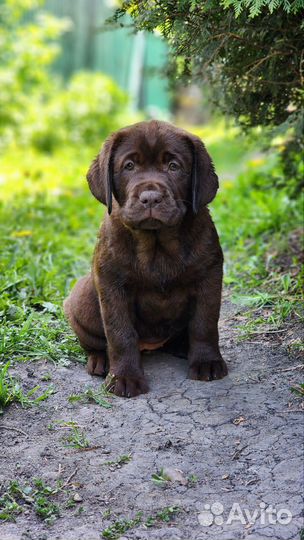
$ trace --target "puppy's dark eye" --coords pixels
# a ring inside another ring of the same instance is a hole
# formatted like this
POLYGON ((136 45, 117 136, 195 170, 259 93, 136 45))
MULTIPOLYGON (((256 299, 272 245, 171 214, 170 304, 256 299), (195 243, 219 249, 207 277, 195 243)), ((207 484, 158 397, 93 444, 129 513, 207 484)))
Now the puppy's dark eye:
POLYGON ((180 168, 178 163, 174 161, 171 161, 168 166, 168 169, 172 171, 176 171, 180 168))
POLYGON ((130 160, 126 162, 124 166, 124 169, 129 170, 133 170, 135 165, 133 161, 130 160))

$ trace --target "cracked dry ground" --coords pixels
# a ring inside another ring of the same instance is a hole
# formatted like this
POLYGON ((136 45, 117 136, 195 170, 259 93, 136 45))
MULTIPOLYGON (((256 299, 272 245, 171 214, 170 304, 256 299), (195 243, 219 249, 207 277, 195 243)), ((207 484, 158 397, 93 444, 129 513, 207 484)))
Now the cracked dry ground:
POLYGON ((4 414, 3 425, 26 430, 27 436, 15 431, 2 429, 0 484, 16 478, 22 484, 29 483, 33 477, 40 477, 53 486, 59 477, 66 481, 74 473, 69 486, 77 492, 81 501, 72 508, 61 508, 61 517, 49 526, 39 519, 31 509, 17 516, 15 523, 5 522, 0 527, 0 540, 81 540, 100 540, 102 531, 119 518, 134 518, 140 510, 144 519, 169 506, 178 506, 181 510, 169 523, 158 521, 148 529, 142 522, 122 533, 120 538, 181 540, 294 539, 300 538, 303 481, 301 447, 303 423, 297 399, 290 393, 290 387, 299 381, 298 360, 293 360, 277 345, 257 337, 256 342, 237 342, 238 319, 235 308, 227 300, 222 308, 221 327, 222 350, 230 369, 229 376, 223 380, 207 383, 188 380, 186 376, 186 361, 161 354, 146 355, 145 370, 150 382, 150 393, 133 399, 111 398, 112 409, 105 409, 96 404, 70 403, 66 400, 70 394, 82 391, 85 385, 99 386, 100 379, 89 377, 82 365, 76 363, 66 367, 57 367, 42 361, 17 367, 25 386, 29 388, 41 382, 42 375, 50 371, 57 392, 37 407, 25 410, 14 405, 4 414), (244 515, 244 509, 261 511, 261 504, 287 510, 293 515, 289 524, 264 522, 260 517, 252 526, 246 518, 227 523, 232 503, 238 503, 244 515), (57 420, 65 421, 76 420, 84 429, 92 447, 87 451, 70 450, 62 442, 62 430, 48 431, 48 425, 57 420), (181 470, 185 479, 194 474, 197 480, 184 485, 173 481, 157 486, 150 476, 165 467, 181 470), (221 502, 223 510, 218 523, 205 524, 206 506, 221 502), (133 458, 119 468, 104 463, 130 453, 133 458))

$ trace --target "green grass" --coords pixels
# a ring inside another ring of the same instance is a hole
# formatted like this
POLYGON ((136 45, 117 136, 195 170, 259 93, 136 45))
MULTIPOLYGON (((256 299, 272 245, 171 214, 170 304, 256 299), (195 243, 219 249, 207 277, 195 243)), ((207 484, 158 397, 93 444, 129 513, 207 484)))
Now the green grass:
MULTIPOLYGON (((75 508, 77 501, 81 501, 81 497, 75 492, 70 484, 64 483, 61 479, 56 481, 53 485, 46 484, 44 480, 40 478, 34 478, 24 484, 15 479, 8 482, 6 486, 0 485, 0 522, 10 521, 14 522, 19 514, 24 513, 28 516, 30 514, 34 514, 48 525, 52 525, 57 518, 61 517, 62 510, 75 508)), ((79 514, 83 511, 83 507, 79 507, 75 515, 79 514)))
POLYGON ((171 480, 169 476, 164 472, 163 468, 161 469, 155 473, 153 473, 151 478, 153 483, 154 483, 157 485, 163 486, 164 485, 171 480))
MULTIPOLYGON (((0 236, 1 240, 0 281, 0 367, 7 363, 43 359, 65 365, 72 359, 85 363, 85 356, 63 316, 62 302, 77 279, 89 270, 99 225, 105 210, 92 196, 86 184, 85 175, 91 161, 98 149, 99 143, 96 148, 64 148, 52 155, 42 154, 30 148, 13 148, 0 158, 0 236)), ((257 153, 253 147, 249 147, 234 128, 218 124, 194 130, 203 137, 219 171, 221 187, 218 196, 210 208, 220 235, 225 255, 225 283, 231 288, 233 301, 239 304, 244 317, 240 330, 241 337, 248 338, 261 331, 275 329, 287 321, 301 317, 300 300, 301 275, 299 271, 299 232, 302 225, 301 201, 290 198, 286 188, 273 188, 281 173, 277 164, 275 152, 266 156, 257 153)), ((104 406, 109 406, 104 394, 89 390, 82 394, 71 397, 71 401, 92 400, 104 406)))
POLYGON ((79 427, 75 426, 71 428, 71 433, 67 435, 67 436, 63 438, 63 441, 66 446, 70 448, 80 449, 89 448, 90 446, 90 442, 84 432, 84 431, 79 429, 79 427))
POLYGON ((71 358, 84 362, 84 356, 76 340, 63 317, 62 302, 76 279, 88 271, 98 228, 103 212, 102 208, 90 195, 84 179, 85 172, 90 160, 88 156, 84 158, 71 151, 68 155, 51 156, 47 157, 37 153, 28 164, 25 151, 16 156, 6 154, 2 168, 4 181, 0 198, 4 199, 0 209, 1 258, 0 263, 0 316, 1 320, 0 339, 0 362, 10 358, 20 361, 39 358, 45 358, 64 364, 71 358))
POLYGON ((75 421, 71 420, 67 421, 61 420, 55 420, 48 425, 49 431, 66 431, 67 435, 61 438, 62 442, 65 446, 69 448, 82 449, 90 448, 91 444, 84 431, 80 425, 75 421))
POLYGON ((153 515, 148 517, 145 521, 145 526, 147 527, 151 527, 158 523, 159 522, 163 522, 168 523, 173 520, 176 515, 181 511, 179 507, 175 506, 171 506, 169 507, 165 507, 157 512, 153 515))
POLYGON ((117 520, 110 525, 102 531, 102 537, 111 540, 115 540, 119 538, 123 534, 129 530, 134 528, 141 523, 142 519, 142 513, 138 513, 134 519, 128 519, 124 518, 117 520))
POLYGON ((132 458, 131 454, 120 455, 116 460, 110 460, 106 461, 101 465, 104 465, 111 466, 109 467, 113 470, 121 468, 124 465, 128 463, 132 460, 132 458))
POLYGON ((122 518, 112 522, 113 523, 103 530, 101 534, 103 538, 110 540, 116 540, 122 536, 126 532, 133 529, 142 524, 146 528, 156 526, 162 522, 168 523, 174 520, 175 516, 181 511, 179 507, 175 506, 165 507, 154 514, 149 516, 144 520, 142 512, 138 512, 134 518, 130 519, 122 518))
POLYGON ((62 487, 58 484, 55 488, 48 485, 40 478, 36 478, 29 484, 21 485, 18 481, 14 480, 9 483, 7 488, 3 488, 0 497, 0 520, 5 521, 15 521, 16 516, 23 512, 28 513, 32 511, 42 520, 51 525, 60 515, 60 507, 59 503, 54 501, 57 495, 63 491, 62 487))
POLYGON ((302 217, 303 200, 290 198, 287 188, 275 189, 274 185, 281 173, 274 154, 249 160, 244 170, 234 181, 224 182, 223 187, 213 205, 213 215, 219 231, 226 258, 225 281, 233 290, 232 300, 242 308, 247 307, 243 314, 247 319, 240 329, 240 337, 247 338, 258 332, 277 330, 287 320, 303 318, 302 299, 303 269, 301 265, 302 217))
POLYGON ((83 392, 75 394, 71 394, 67 400, 71 403, 75 403, 79 402, 86 403, 95 403, 102 407, 107 408, 111 408, 111 404, 107 398, 113 396, 107 390, 105 384, 101 384, 96 390, 91 387, 86 388, 83 392))
POLYGON ((5 408, 12 403, 20 403, 22 407, 29 407, 36 405, 45 400, 55 392, 51 385, 37 397, 37 393, 40 389, 40 385, 37 385, 30 390, 26 392, 22 388, 21 384, 10 375, 9 370, 10 362, 7 362, 2 368, 0 365, 0 415, 2 414, 5 408))
POLYGON ((291 388, 291 391, 298 397, 304 398, 304 383, 301 383, 291 388))

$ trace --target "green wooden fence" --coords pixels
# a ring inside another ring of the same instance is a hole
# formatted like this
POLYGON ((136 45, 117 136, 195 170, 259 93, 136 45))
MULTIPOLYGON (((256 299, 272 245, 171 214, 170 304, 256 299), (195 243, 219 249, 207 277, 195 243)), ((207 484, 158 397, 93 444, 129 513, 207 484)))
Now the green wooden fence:
POLYGON ((83 69, 103 72, 109 75, 125 90, 130 94, 134 107, 139 109, 164 111, 164 113, 170 109, 170 99, 165 80, 155 73, 155 68, 159 68, 165 63, 166 47, 162 40, 156 35, 143 33, 135 34, 128 28, 124 28, 112 30, 104 30, 103 23, 113 12, 109 0, 46 0, 45 8, 59 17, 68 17, 72 22, 72 29, 62 37, 63 50, 54 68, 67 78, 76 70, 83 69))

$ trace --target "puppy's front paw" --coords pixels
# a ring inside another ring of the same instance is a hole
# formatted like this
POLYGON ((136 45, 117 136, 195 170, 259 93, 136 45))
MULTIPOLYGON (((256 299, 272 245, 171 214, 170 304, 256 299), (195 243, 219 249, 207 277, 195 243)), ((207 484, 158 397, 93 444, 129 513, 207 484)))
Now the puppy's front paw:
POLYGON ((105 384, 108 391, 113 393, 118 396, 123 397, 134 397, 141 394, 145 393, 149 390, 147 382, 144 376, 145 375, 132 377, 126 376, 117 376, 113 374, 109 373, 106 379, 105 384))
POLYGON ((204 361, 194 363, 190 366, 188 376, 189 378, 194 380, 209 381, 224 378, 228 373, 228 369, 226 364, 224 360, 220 359, 221 360, 210 361, 202 362, 204 361))
POLYGON ((87 370, 90 375, 106 376, 106 354, 104 353, 92 353, 88 355, 87 370))

